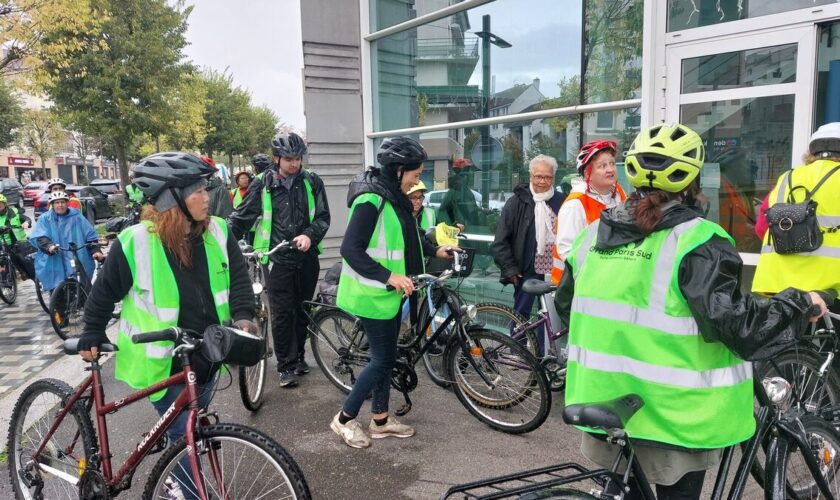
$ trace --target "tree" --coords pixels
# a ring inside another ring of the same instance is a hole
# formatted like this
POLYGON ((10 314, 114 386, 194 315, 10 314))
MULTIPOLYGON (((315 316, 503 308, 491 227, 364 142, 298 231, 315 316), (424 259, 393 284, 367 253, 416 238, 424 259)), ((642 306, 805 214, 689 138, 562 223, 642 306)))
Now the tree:
POLYGON ((272 138, 277 134, 279 118, 273 111, 265 106, 251 108, 252 117, 251 122, 252 143, 247 154, 252 155, 259 153, 265 153, 270 150, 272 138))
POLYGON ((247 153, 252 143, 250 122, 253 116, 250 103, 250 96, 247 91, 239 87, 234 87, 232 76, 207 69, 203 76, 207 91, 207 105, 204 116, 207 128, 207 132, 202 145, 203 152, 211 157, 215 153, 225 153, 230 156, 247 153))
POLYGON ((631 98, 641 85, 642 38, 643 20, 643 0, 584 0, 587 1, 584 35, 585 40, 583 54, 585 102, 601 102, 631 98))
POLYGON ((23 112, 20 101, 14 91, 0 79, 0 149, 4 148, 14 142, 17 128, 21 126, 23 122, 23 112))
POLYGON ((40 159, 42 175, 45 179, 49 177, 46 170, 46 160, 55 156, 66 142, 66 133, 59 125, 53 114, 47 110, 28 110, 25 115, 24 122, 20 132, 20 146, 32 156, 36 156, 40 159))
POLYGON ((66 117, 84 133, 102 138, 114 146, 123 183, 128 179, 127 151, 142 134, 157 136, 164 131, 171 111, 167 97, 171 96, 184 69, 182 63, 186 24, 191 8, 184 8, 182 1, 150 0, 87 0, 77 2, 87 6, 88 20, 82 30, 68 29, 61 24, 40 26, 44 31, 38 45, 37 55, 41 62, 38 73, 39 82, 59 113, 66 117))
POLYGON ((139 154, 143 156, 164 150, 192 151, 200 149, 207 134, 213 128, 208 126, 205 119, 205 114, 207 106, 207 89, 201 75, 194 71, 188 71, 183 74, 177 86, 171 89, 172 93, 166 99, 169 105, 170 112, 157 117, 164 121, 160 127, 162 131, 157 137, 150 134, 144 136, 139 147, 139 154))

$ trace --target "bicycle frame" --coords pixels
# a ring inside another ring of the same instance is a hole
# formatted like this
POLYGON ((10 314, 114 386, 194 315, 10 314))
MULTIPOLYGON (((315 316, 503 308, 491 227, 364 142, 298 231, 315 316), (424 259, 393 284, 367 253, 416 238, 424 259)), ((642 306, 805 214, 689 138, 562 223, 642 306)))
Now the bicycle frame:
MULTIPOLYGON (((44 437, 33 458, 38 457, 66 416, 78 401, 87 400, 89 409, 92 401, 96 417, 99 452, 95 455, 97 462, 101 461, 102 475, 109 486, 115 493, 130 488, 132 478, 137 467, 173 424, 184 408, 189 410, 185 435, 192 477, 201 498, 208 498, 200 475, 195 432, 194 432, 199 416, 198 393, 196 385, 196 376, 187 360, 183 366, 183 371, 147 388, 130 394, 110 403, 105 403, 100 371, 101 367, 97 360, 93 360, 88 370, 92 373, 77 389, 58 414, 52 426, 44 437), (186 382, 185 389, 143 438, 115 474, 113 472, 106 419, 106 415, 112 414, 156 392, 186 382)), ((45 465, 39 467, 78 486, 78 479, 45 465)), ((211 453, 210 462, 215 474, 219 474, 215 456, 211 453)), ((75 445, 79 433, 70 445, 75 445)), ((98 462, 93 468, 98 468, 98 462)))

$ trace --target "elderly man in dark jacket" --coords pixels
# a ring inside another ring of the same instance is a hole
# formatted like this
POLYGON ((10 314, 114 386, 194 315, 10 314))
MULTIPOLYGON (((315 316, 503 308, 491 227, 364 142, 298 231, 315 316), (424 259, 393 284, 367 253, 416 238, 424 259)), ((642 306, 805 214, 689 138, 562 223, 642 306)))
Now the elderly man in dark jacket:
MULTIPOLYGON (((554 179, 557 167, 555 158, 545 155, 539 155, 531 160, 529 167, 530 183, 516 186, 513 196, 505 203, 497 227, 491 250, 495 262, 501 272, 501 284, 514 284, 514 309, 525 317, 530 317, 534 297, 522 291, 522 285, 525 280, 533 278, 543 280, 551 270, 557 213, 566 196, 554 189, 554 179)), ((543 339, 540 335, 539 341, 542 350, 543 339)))

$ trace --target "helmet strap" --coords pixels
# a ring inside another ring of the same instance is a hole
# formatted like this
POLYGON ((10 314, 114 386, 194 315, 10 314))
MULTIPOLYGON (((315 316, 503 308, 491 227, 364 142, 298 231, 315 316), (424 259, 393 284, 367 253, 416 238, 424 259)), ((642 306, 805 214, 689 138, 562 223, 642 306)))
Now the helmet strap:
POLYGON ((186 217, 188 221, 192 224, 196 223, 196 222, 191 215, 182 196, 178 189, 173 187, 169 187, 168 189, 175 200, 179 208, 186 217))

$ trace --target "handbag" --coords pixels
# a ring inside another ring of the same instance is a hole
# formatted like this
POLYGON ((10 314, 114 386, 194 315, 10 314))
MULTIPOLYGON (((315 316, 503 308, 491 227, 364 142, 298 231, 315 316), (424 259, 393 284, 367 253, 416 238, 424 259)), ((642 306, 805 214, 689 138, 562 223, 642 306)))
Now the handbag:
POLYGON ((224 363, 241 366, 252 366, 258 363, 265 355, 266 347, 264 340, 243 330, 219 325, 212 325, 205 328, 202 352, 207 359, 214 363, 224 363))
POLYGON ((787 203, 777 203, 766 209, 765 213, 769 228, 769 241, 773 246, 776 253, 784 255, 812 252, 820 248, 823 242, 823 232, 820 228, 816 214, 818 204, 812 198, 825 181, 839 169, 840 165, 837 165, 824 176, 810 192, 803 186, 791 186, 792 170, 787 173, 786 181, 788 192, 787 203), (805 191, 805 199, 799 203, 794 202, 793 194, 798 188, 805 191))

